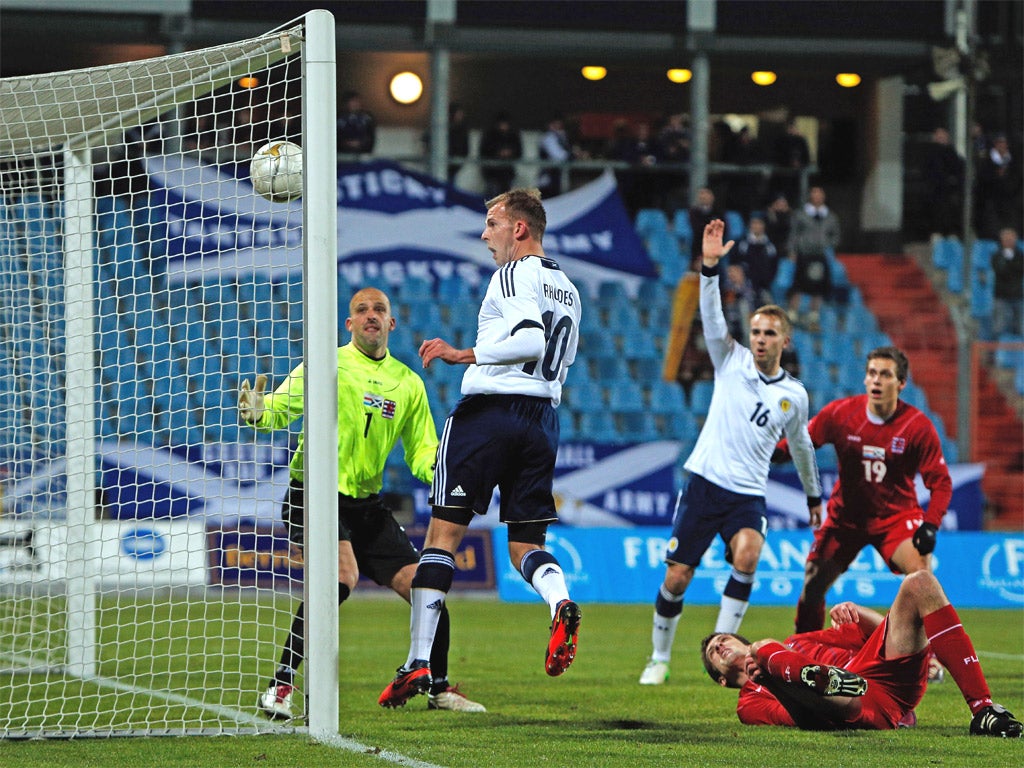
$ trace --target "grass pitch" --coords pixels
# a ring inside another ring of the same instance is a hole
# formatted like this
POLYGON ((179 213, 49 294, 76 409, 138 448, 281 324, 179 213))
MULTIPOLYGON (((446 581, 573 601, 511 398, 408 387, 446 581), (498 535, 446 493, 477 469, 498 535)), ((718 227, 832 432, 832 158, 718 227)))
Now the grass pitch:
MULTIPOLYGON (((700 638, 712 627, 717 607, 687 606, 677 635, 670 683, 660 687, 641 687, 636 682, 649 650, 651 605, 585 605, 579 652, 573 667, 561 678, 548 678, 542 667, 549 615, 543 603, 511 604, 454 594, 449 602, 452 616, 451 678, 471 697, 489 707, 486 715, 428 711, 423 696, 397 711, 378 708, 376 698, 406 655, 409 611, 399 599, 376 592, 347 601, 341 612, 341 676, 339 745, 316 744, 302 734, 210 738, 192 737, 0 742, 0 765, 7 767, 169 766, 277 768, 386 765, 509 768, 521 766, 630 766, 827 766, 834 768, 969 766, 996 768, 1024 765, 1024 742, 968 737, 969 712, 952 679, 931 687, 918 709, 917 728, 891 732, 804 733, 793 729, 741 726, 735 715, 735 693, 713 685, 701 668, 697 650, 700 638)), ((1024 612, 965 610, 960 614, 975 644, 995 698, 1019 716, 1024 714, 1024 612)), ((790 631, 793 609, 751 606, 742 630, 749 637, 785 637, 790 631)), ((201 664, 185 653, 169 670, 152 670, 152 685, 171 687, 201 664)), ((272 666, 242 674, 252 705, 272 666)), ((208 629, 210 638, 225 635, 220 626, 208 629)), ((170 619, 169 632, 187 622, 170 619)), ((286 631, 285 613, 281 613, 280 637, 286 631)))

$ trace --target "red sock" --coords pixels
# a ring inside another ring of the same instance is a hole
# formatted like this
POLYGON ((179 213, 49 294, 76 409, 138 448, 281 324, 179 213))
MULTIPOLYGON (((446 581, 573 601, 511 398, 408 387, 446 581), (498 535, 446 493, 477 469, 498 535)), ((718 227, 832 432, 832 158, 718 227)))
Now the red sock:
POLYGON ((947 605, 923 617, 923 626, 929 642, 935 655, 950 673, 963 695, 973 714, 992 704, 991 694, 971 640, 964 630, 956 611, 952 605, 947 605))
POLYGON ((763 669, 767 669, 770 676, 788 682, 799 681, 799 673, 802 667, 814 663, 813 660, 800 653, 791 650, 779 643, 769 643, 759 649, 757 653, 758 661, 763 669))
POLYGON ((813 603, 807 603, 801 598, 798 603, 795 621, 795 632, 798 633, 821 630, 824 626, 825 614, 825 605, 824 601, 813 603))

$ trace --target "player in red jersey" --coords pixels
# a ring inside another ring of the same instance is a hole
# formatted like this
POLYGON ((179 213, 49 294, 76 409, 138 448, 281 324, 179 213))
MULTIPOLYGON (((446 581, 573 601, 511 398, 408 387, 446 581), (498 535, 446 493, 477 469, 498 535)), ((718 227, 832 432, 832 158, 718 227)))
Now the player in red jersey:
MULTIPOLYGON (((828 503, 826 520, 816 531, 806 564, 805 580, 796 613, 795 628, 798 633, 821 629, 824 623, 826 593, 864 547, 871 544, 896 574, 908 574, 928 569, 939 526, 952 498, 952 484, 935 427, 922 411, 898 399, 908 380, 909 363, 905 354, 895 347, 878 347, 867 355, 865 382, 866 394, 832 401, 810 420, 808 429, 815 448, 830 442, 837 452, 839 475, 828 503), (918 504, 914 479, 919 472, 931 495, 927 513, 918 504)), ((786 440, 780 443, 773 459, 777 461, 789 458, 786 440)))
POLYGON ((933 652, 948 667, 973 715, 969 734, 1020 738, 1023 725, 1001 705, 994 703, 972 642, 934 575, 925 570, 906 576, 886 617, 847 601, 832 608, 832 628, 794 635, 782 643, 768 638, 752 643, 732 633, 713 633, 702 640, 701 657, 709 676, 721 686, 740 689, 736 713, 743 724, 795 726, 806 729, 889 729, 916 724, 914 709, 926 690, 929 655, 933 652))

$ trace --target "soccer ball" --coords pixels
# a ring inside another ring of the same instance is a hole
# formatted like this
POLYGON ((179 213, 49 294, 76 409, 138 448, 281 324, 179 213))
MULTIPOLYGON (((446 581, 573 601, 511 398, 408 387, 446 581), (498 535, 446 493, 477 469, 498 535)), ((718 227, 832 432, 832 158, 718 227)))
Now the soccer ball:
POLYGON ((268 201, 275 202, 288 202, 301 197, 303 188, 303 160, 301 147, 289 141, 273 141, 260 148, 254 155, 250 164, 250 177, 254 190, 268 201))

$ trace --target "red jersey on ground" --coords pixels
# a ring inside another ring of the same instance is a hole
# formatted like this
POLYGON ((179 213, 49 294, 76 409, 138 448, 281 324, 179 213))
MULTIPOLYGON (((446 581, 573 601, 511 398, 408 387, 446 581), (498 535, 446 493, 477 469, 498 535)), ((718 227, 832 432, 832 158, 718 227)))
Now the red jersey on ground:
POLYGON ((860 713, 851 721, 833 721, 819 711, 792 713, 763 685, 749 681, 741 688, 737 705, 737 715, 743 724, 798 726, 805 728, 885 730, 896 728, 901 719, 919 703, 927 687, 927 669, 930 647, 909 656, 886 658, 884 649, 887 619, 866 637, 860 623, 849 623, 833 628, 797 634, 787 638, 784 645, 807 657, 809 661, 843 667, 868 679, 868 690, 861 699, 860 713))

